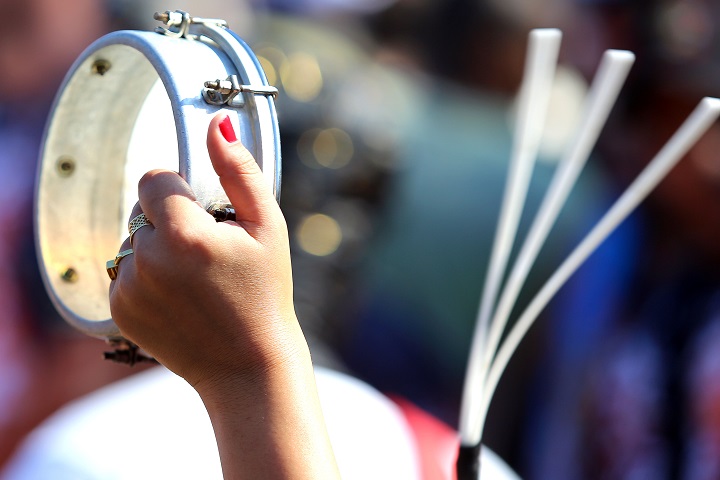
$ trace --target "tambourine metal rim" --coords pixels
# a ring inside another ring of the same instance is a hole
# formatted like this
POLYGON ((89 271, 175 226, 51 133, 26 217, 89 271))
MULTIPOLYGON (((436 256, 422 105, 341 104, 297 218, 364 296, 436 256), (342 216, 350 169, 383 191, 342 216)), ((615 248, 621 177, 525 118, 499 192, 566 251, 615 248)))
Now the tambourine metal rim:
MULTIPOLYGON (((40 156, 35 195, 35 229, 39 263, 45 285, 56 308, 67 322, 86 334, 107 339, 119 338, 120 334, 110 315, 108 295, 109 279, 105 270, 105 261, 115 255, 122 239, 127 236, 126 217, 120 194, 124 187, 128 146, 138 115, 152 88, 160 80, 170 101, 177 139, 178 171, 189 183, 202 205, 229 203, 209 160, 206 145, 207 125, 220 110, 227 112, 245 145, 258 161, 273 192, 279 199, 281 170, 279 134, 274 100, 259 62, 249 47, 233 32, 219 25, 198 23, 190 25, 188 38, 143 31, 118 31, 100 38, 86 49, 71 67, 57 95, 46 126, 40 156), (210 103, 205 98, 205 82, 232 77, 246 86, 255 86, 260 93, 248 88, 239 93, 232 103, 210 103)), ((154 168, 150 159, 147 170, 154 168)))

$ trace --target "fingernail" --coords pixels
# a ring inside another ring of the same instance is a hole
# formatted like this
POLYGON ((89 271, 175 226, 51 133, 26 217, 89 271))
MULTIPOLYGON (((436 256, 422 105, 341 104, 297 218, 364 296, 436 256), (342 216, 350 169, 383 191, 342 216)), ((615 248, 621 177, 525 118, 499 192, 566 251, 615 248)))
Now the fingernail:
POLYGON ((229 116, 227 116, 219 123, 219 128, 223 136, 227 142, 232 143, 236 142, 238 140, 234 129, 229 116))

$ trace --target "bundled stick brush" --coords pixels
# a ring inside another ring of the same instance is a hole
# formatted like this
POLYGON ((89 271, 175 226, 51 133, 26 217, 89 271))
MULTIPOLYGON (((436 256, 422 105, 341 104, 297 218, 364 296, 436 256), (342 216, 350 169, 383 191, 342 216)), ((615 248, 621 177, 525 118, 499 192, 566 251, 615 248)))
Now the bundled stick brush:
POLYGON ((706 97, 635 180, 618 199, 533 297, 502 342, 502 338, 521 289, 549 233, 592 150, 624 83, 635 56, 627 51, 609 50, 605 53, 585 102, 582 120, 558 167, 505 284, 501 286, 508 264, 509 253, 516 240, 517 225, 525 200, 527 186, 538 151, 540 125, 529 128, 533 121, 544 125, 550 86, 546 79, 554 74, 561 33, 553 28, 531 31, 525 75, 521 89, 518 125, 506 188, 478 315, 467 368, 461 408, 459 431, 461 444, 457 467, 458 480, 480 478, 479 456, 486 417, 497 385, 514 352, 543 309, 570 277, 612 232, 647 196, 717 119, 720 114, 720 99, 706 97))

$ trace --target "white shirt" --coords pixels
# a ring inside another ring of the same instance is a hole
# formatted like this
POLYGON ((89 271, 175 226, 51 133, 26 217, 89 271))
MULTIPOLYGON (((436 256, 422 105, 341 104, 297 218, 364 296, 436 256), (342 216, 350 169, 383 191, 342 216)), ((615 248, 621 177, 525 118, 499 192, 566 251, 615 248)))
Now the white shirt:
MULTIPOLYGON (((222 479, 219 456, 210 420, 199 396, 184 380, 159 366, 137 374, 99 390, 62 408, 29 435, 0 478, 4 480, 65 480, 222 479)), ((322 368, 315 368, 317 385, 324 415, 335 454, 343 479, 414 480, 421 478, 413 437, 402 413, 395 404, 370 386, 352 377, 322 368)), ((496 455, 484 448, 482 460, 482 479, 514 480, 518 478, 496 455)))

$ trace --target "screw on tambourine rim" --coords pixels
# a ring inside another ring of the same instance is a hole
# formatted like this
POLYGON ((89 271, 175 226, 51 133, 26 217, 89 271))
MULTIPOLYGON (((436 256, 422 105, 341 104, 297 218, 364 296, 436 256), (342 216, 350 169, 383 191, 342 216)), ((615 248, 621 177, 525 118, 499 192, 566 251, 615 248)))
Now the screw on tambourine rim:
POLYGON ((58 159, 56 164, 59 175, 63 177, 67 177, 73 174, 75 170, 76 164, 75 160, 71 157, 67 156, 63 156, 58 159))
POLYGON ((97 74, 102 76, 106 74, 110 70, 111 66, 110 62, 104 59, 99 59, 92 63, 92 73, 97 74))

